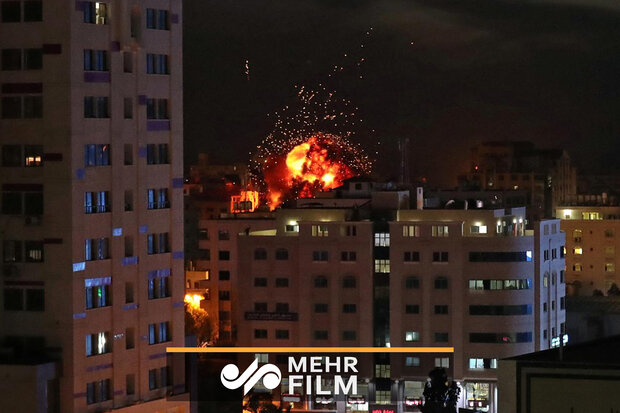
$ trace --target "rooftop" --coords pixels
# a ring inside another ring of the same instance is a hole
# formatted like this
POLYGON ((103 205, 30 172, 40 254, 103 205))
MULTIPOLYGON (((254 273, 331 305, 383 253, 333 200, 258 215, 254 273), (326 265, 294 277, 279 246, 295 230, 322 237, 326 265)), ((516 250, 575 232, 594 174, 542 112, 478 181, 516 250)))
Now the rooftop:
POLYGON ((620 335, 618 335, 572 345, 568 345, 563 348, 563 358, 560 362, 560 349, 556 348, 522 355, 506 359, 510 360, 534 362, 545 363, 552 362, 572 365, 577 364, 615 366, 620 367, 620 335))

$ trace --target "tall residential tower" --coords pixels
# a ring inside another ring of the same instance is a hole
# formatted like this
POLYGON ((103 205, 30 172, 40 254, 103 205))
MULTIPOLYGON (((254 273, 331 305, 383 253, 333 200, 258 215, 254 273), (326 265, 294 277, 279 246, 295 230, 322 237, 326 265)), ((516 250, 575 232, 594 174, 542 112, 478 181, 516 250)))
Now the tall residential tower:
POLYGON ((114 409, 125 412, 187 411, 187 402, 178 401, 186 391, 183 366, 167 366, 165 346, 183 344, 182 107, 182 37, 180 0, 36 1, 0 1, 0 152, 2 275, 0 285, 0 398, 6 411, 43 412, 87 412, 114 409))

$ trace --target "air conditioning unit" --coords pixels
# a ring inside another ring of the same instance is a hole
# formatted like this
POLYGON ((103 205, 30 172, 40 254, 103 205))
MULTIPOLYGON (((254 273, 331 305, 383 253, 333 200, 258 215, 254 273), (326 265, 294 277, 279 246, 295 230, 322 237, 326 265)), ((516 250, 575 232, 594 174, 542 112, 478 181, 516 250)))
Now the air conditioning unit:
POLYGON ((25 219, 25 225, 30 226, 41 225, 42 221, 42 217, 40 216, 26 216, 25 219))
POLYGON ((18 275, 19 273, 19 268, 16 266, 12 264, 4 264, 2 267, 2 275, 6 277, 13 277, 18 275))

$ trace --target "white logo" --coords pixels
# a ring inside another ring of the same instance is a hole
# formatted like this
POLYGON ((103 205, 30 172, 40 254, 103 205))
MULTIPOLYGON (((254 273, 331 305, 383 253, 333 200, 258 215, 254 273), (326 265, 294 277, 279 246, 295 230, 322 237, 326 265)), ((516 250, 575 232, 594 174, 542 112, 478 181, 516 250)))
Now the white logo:
POLYGON ((223 385, 229 389, 237 389, 244 385, 244 394, 245 396, 262 377, 263 384, 268 390, 273 390, 280 384, 282 375, 280 369, 276 366, 272 364, 266 364, 258 368, 258 360, 256 359, 240 376, 238 367, 233 364, 228 364, 222 369, 220 377, 223 385))

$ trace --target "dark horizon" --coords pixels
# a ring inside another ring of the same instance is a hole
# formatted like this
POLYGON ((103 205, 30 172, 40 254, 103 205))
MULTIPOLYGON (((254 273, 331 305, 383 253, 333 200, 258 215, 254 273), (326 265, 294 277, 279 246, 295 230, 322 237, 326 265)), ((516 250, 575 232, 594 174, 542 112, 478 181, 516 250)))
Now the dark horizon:
POLYGON ((528 140, 543 148, 556 147, 567 149, 580 172, 609 173, 618 171, 614 161, 620 151, 614 144, 619 131, 620 87, 620 6, 609 1, 533 1, 529 2, 474 0, 464 3, 452 0, 421 0, 414 3, 398 0, 328 2, 319 0, 253 2, 248 0, 229 2, 186 0, 185 5, 184 75, 185 79, 185 165, 194 164, 197 152, 208 152, 216 162, 247 162, 249 152, 272 130, 268 114, 290 103, 297 84, 314 86, 327 80, 327 74, 335 64, 347 64, 343 53, 367 58, 363 68, 341 77, 335 88, 357 105, 368 130, 355 138, 370 152, 379 151, 376 169, 386 175, 396 174, 389 161, 397 155, 396 138, 411 138, 411 169, 413 176, 426 176, 439 185, 453 185, 455 176, 465 168, 463 155, 474 143, 491 140, 528 140), (245 77, 245 59, 250 65, 250 81, 245 77), (371 26, 374 30, 369 41, 365 33, 371 26))

